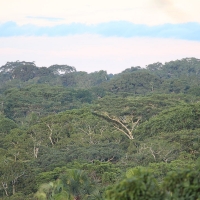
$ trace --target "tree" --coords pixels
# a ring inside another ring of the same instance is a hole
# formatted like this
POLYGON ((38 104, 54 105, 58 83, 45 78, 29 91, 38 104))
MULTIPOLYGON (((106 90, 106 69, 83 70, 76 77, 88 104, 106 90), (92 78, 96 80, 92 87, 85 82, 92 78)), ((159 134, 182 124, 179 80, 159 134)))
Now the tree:
POLYGON ((34 195, 37 200, 72 200, 72 199, 68 193, 63 189, 63 184, 61 180, 59 178, 58 180, 40 185, 40 186, 36 194, 34 195))
POLYGON ((152 172, 147 169, 149 168, 139 167, 128 170, 126 174, 127 178, 123 180, 119 183, 109 188, 108 189, 105 194, 106 200, 138 200, 164 200, 162 199, 169 200, 177 200, 181 199, 196 200, 200 198, 200 170, 198 165, 195 170, 191 168, 173 171, 168 173, 162 182, 159 185, 154 177, 152 172))
POLYGON ((200 167, 197 167, 197 169, 185 169, 180 171, 174 172, 170 172, 164 179, 163 184, 163 188, 166 193, 167 199, 173 200, 180 199, 184 199, 195 200, 200 199, 200 167))
POLYGON ((80 170, 72 169, 73 170, 69 170, 65 175, 61 175, 61 179, 63 183, 65 190, 71 195, 72 195, 74 200, 79 200, 83 199, 83 197, 90 195, 92 190, 93 190, 93 187, 90 182, 87 175, 84 171, 80 170))
POLYGON ((155 134, 157 134, 161 132, 173 132, 185 129, 192 129, 199 128, 200 111, 199 107, 199 103, 192 104, 188 104, 184 103, 177 106, 164 110, 156 116, 151 118, 147 121, 142 124, 139 129, 140 133, 142 133, 147 134, 151 136, 155 134))
POLYGON ((141 119, 141 117, 135 117, 134 115, 124 116, 119 117, 112 115, 110 115, 106 112, 102 112, 100 113, 94 112, 95 115, 102 117, 108 121, 112 123, 116 130, 120 131, 121 132, 125 135, 130 139, 134 139, 133 133, 136 127, 141 119))
POLYGON ((16 128, 17 128, 17 124, 13 121, 7 118, 4 118, 0 119, 0 133, 4 133, 5 134, 9 133, 10 130, 16 128))
POLYGON ((88 197, 92 196, 92 191, 93 193, 94 188, 86 173, 83 170, 71 169, 64 174, 61 174, 59 179, 56 180, 56 181, 44 184, 41 185, 38 191, 35 195, 39 200, 48 199, 48 200, 52 199, 59 200, 77 200, 88 199, 88 197))
POLYGON ((161 196, 162 196, 158 185, 156 181, 150 172, 147 170, 143 168, 137 168, 131 171, 132 173, 129 172, 128 178, 123 180, 119 183, 108 189, 105 194, 106 200, 133 200, 145 200, 162 199, 161 196))
POLYGON ((24 176, 25 172, 25 168, 24 163, 17 161, 17 162, 13 160, 5 158, 4 160, 1 160, 0 167, 0 181, 6 196, 10 196, 12 192, 13 196, 16 192, 16 186, 18 183, 18 179, 23 176, 24 176), (11 189, 12 187, 12 191, 11 189))

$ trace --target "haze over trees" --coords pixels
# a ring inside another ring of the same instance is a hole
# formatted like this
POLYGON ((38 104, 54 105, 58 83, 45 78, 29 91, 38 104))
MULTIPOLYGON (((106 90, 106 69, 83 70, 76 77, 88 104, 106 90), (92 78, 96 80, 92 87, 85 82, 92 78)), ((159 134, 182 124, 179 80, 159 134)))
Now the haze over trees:
POLYGON ((164 64, 158 62, 148 65, 145 69, 137 66, 126 69, 118 74, 108 74, 103 70, 91 73, 77 71, 74 67, 66 65, 53 65, 49 67, 37 67, 34 62, 28 62, 22 61, 8 62, 0 68, 0 200, 60 200, 65 199, 80 200, 84 199, 93 200, 104 199, 108 200, 137 199, 163 199, 170 200, 185 199, 196 200, 200 198, 200 60, 195 58, 183 58, 185 59, 168 62, 164 64))

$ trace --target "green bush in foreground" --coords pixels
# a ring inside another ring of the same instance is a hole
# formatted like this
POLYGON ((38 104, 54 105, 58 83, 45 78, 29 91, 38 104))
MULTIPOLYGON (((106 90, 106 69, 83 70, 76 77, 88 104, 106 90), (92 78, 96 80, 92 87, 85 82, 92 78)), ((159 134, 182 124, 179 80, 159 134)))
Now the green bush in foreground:
POLYGON ((106 191, 106 200, 140 200, 159 199, 162 195, 159 186, 156 180, 150 172, 142 168, 138 168, 140 169, 135 169, 131 171, 132 177, 126 179, 117 184, 106 191))
POLYGON ((109 188, 106 192, 105 197, 106 200, 164 200, 200 200, 200 172, 199 167, 195 170, 186 169, 178 172, 171 172, 164 178, 163 182, 159 185, 151 173, 146 170, 142 168, 132 169, 132 177, 126 179, 121 181, 121 182, 114 186, 109 188))
POLYGON ((165 178, 162 185, 164 191, 166 195, 166 199, 175 200, 175 199, 184 200, 195 200, 200 199, 200 171, 199 169, 195 170, 191 170, 187 169, 177 173, 175 172, 170 172, 165 178))

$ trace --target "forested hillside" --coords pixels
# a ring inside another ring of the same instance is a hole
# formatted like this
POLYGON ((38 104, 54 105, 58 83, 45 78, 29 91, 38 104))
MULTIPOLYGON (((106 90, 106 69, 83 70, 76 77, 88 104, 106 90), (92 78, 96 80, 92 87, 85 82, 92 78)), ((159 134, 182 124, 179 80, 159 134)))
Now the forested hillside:
POLYGON ((8 62, 0 68, 0 199, 5 200, 99 200, 103 199, 110 200, 148 199, 173 200, 182 199, 195 200, 200 199, 200 60, 195 58, 185 58, 185 59, 168 62, 164 64, 158 62, 142 68, 137 66, 126 69, 118 74, 109 74, 105 71, 101 71, 90 73, 78 71, 74 67, 66 65, 53 65, 49 67, 37 67, 34 62, 17 61, 13 62, 8 62))

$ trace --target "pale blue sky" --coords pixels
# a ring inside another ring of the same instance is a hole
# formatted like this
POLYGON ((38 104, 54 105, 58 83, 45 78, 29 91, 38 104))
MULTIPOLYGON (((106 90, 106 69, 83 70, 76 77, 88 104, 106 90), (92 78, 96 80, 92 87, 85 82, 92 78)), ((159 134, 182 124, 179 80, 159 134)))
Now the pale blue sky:
POLYGON ((5 0, 0 0, 0 65, 4 64, 8 61, 14 61, 18 60, 33 61, 39 66, 49 66, 53 64, 67 64, 75 67, 79 70, 91 72, 101 70, 106 70, 110 73, 117 73, 132 66, 144 66, 157 61, 164 62, 179 59, 186 57, 195 57, 200 58, 200 16, 199 12, 200 0, 143 0, 139 1, 133 0, 114 1, 96 0, 87 0, 83 1, 79 0, 70 1, 66 0, 5 0))
MULTIPOLYGON (((127 38, 134 37, 170 38, 187 40, 200 41, 200 27, 200 23, 190 22, 186 23, 174 24, 167 24, 157 25, 151 26, 143 24, 135 24, 130 22, 124 21, 114 21, 101 23, 97 24, 87 25, 82 23, 78 23, 62 24, 51 26, 40 26, 29 24, 19 26, 15 21, 10 21, 0 24, 0 37, 23 36, 44 36, 55 37, 72 35, 89 34, 95 34, 100 35, 106 37, 110 37, 114 36, 127 38)), ((41 18, 47 20, 56 21, 61 18, 41 18)))

